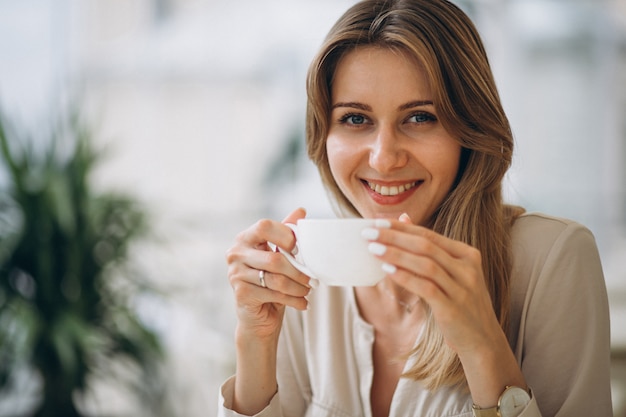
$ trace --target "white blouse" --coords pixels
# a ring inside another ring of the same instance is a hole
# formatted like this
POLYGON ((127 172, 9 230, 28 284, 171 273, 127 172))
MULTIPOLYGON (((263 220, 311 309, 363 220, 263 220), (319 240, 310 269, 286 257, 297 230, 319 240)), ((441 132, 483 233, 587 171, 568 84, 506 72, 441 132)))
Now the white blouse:
MULTIPOLYGON (((508 338, 528 384, 532 388, 533 398, 520 417, 562 416, 567 417, 612 417, 610 389, 610 346, 608 301, 600 260, 594 238, 589 230, 574 222, 538 214, 527 214, 517 219, 512 232, 513 254, 511 327, 508 338)), ((279 390, 258 417, 371 417, 370 392, 373 374, 372 350, 374 339, 374 328, 362 319, 358 311, 353 288, 327 287, 322 285, 309 295, 309 310, 302 312, 287 308, 279 343, 277 373, 279 390)), ((461 389, 448 387, 429 392, 417 381, 401 378, 393 395, 389 417, 472 417, 472 400, 470 394, 461 389)), ((233 376, 222 385, 218 413, 220 417, 241 416, 231 410, 234 382, 233 376)), ((412 365, 408 360, 405 371, 412 365)))

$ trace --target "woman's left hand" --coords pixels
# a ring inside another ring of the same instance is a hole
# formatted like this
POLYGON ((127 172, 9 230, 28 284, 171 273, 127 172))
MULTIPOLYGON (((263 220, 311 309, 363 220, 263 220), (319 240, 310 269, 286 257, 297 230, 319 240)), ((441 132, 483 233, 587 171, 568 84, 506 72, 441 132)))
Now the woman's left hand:
POLYGON ((378 245, 378 257, 396 271, 389 274, 388 278, 398 285, 415 294, 430 306, 434 318, 442 332, 447 344, 461 356, 466 352, 473 352, 491 342, 501 338, 502 330, 495 315, 491 300, 485 282, 480 251, 464 243, 450 239, 424 227, 413 225, 408 220, 391 221, 391 228, 380 228, 378 237, 375 241, 378 245))
POLYGON ((462 242, 448 238, 424 227, 413 225, 407 215, 402 215, 399 220, 392 220, 390 228, 380 228, 370 247, 373 253, 386 264, 387 279, 415 294, 430 306, 434 319, 446 342, 458 355, 463 367, 474 403, 484 408, 494 406, 505 386, 512 385, 527 388, 524 377, 495 314, 485 280, 480 251, 462 242))

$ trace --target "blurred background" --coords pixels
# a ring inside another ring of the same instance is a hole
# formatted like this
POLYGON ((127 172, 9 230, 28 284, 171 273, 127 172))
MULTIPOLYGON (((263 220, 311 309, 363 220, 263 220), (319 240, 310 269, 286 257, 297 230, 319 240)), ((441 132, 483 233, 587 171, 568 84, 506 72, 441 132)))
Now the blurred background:
MULTIPOLYGON (((233 338, 235 314, 223 256, 237 233, 261 217, 281 218, 298 206, 306 207, 311 217, 328 217, 334 215, 315 171, 303 151, 304 82, 307 66, 330 26, 354 0, 0 0, 0 107, 12 123, 25 129, 36 144, 61 109, 74 102, 89 122, 96 148, 108 151, 92 177, 94 188, 128 192, 147 206, 155 236, 132 250, 133 263, 161 292, 162 296, 135 296, 131 306, 145 324, 159 336, 166 354, 162 362, 164 381, 162 416, 215 416, 219 386, 234 370, 233 338)), ((532 210, 574 219, 588 226, 596 236, 603 261, 611 305, 613 360, 613 395, 616 416, 626 416, 626 1, 622 0, 456 0, 476 22, 484 40, 516 140, 516 156, 505 186, 508 200, 532 210)), ((155 412, 115 383, 94 380, 83 403, 89 416, 155 416, 155 412)), ((19 392, 0 398, 0 416, 26 416, 36 397, 38 380, 26 377, 19 392)), ((8 179, 0 172, 0 183, 8 179)))

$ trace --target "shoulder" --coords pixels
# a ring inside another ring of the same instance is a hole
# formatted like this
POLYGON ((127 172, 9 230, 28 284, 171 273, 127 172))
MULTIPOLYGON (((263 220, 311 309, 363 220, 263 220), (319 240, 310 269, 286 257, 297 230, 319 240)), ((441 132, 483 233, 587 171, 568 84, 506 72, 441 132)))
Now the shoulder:
POLYGON ((540 293, 548 298, 547 302, 551 304, 550 297, 563 297, 570 292, 573 297, 579 297, 581 293, 597 293, 599 297, 605 295, 603 272, 599 253, 593 233, 582 224, 571 220, 538 213, 530 213, 519 217, 515 222, 511 232, 512 268, 511 285, 514 308, 517 303, 519 308, 527 297, 541 298, 540 293))
POLYGON ((581 224, 571 220, 538 213, 531 213, 520 216, 514 223, 511 233, 512 264, 511 289, 513 309, 519 309, 532 298, 536 300, 545 296, 547 304, 551 304, 550 297, 563 297, 570 292, 573 297, 578 297, 580 293, 596 292, 601 295, 605 291, 602 267, 599 252, 593 235, 590 230, 581 224))
POLYGON ((583 225, 575 221, 565 218, 552 216, 537 212, 532 212, 528 213, 524 213, 516 219, 512 227, 513 234, 526 234, 536 232, 540 232, 544 235, 552 236, 559 235, 567 229, 578 229, 588 231, 588 229, 583 225))
POLYGON ((568 248, 572 250, 583 248, 596 247, 595 239, 591 231, 583 225, 575 221, 569 219, 551 216, 541 213, 526 213, 517 218, 511 229, 511 236, 514 258, 525 255, 545 257, 554 249, 568 248))
POLYGON ((610 369, 608 361, 610 347, 608 302, 600 258, 594 237, 589 229, 575 221, 532 212, 517 218, 512 229, 513 268, 511 278, 511 317, 508 336, 528 384, 532 386, 543 415, 606 415, 606 405, 610 403, 610 369))

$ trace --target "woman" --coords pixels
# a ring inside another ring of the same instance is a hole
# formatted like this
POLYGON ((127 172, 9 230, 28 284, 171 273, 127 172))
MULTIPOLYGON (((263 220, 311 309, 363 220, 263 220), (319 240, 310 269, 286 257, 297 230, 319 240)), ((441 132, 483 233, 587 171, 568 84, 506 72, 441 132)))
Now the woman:
MULTIPOLYGON (((453 4, 439 0, 365 0, 348 9, 331 30, 308 74, 307 146, 325 184, 344 215, 388 219, 363 232, 373 254, 382 260, 387 277, 374 287, 315 287, 313 282, 267 245, 269 241, 290 252, 296 244, 291 229, 279 222, 263 219, 241 234, 227 255, 229 278, 236 298, 238 319, 236 334, 237 373, 223 385, 220 415, 307 416, 612 416, 610 395, 608 305, 599 257, 593 237, 586 228, 567 220, 529 214, 502 203, 501 182, 511 162, 513 140, 480 38, 470 20, 453 4)), ((283 221, 292 224, 306 214, 299 208, 283 221)))

